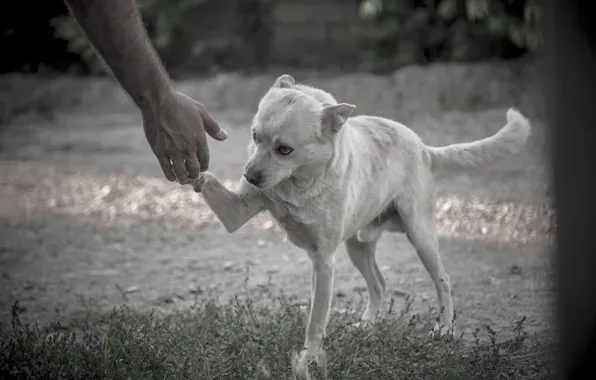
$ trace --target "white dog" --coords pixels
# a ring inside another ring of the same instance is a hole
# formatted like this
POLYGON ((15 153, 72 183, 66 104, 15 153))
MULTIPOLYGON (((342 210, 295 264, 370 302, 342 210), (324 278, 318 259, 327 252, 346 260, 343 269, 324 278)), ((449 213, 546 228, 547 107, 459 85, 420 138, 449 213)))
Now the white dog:
POLYGON ((414 132, 398 122, 375 116, 350 116, 356 106, 337 102, 334 97, 322 90, 296 83, 290 75, 281 75, 261 100, 251 128, 252 140, 249 146, 250 156, 236 192, 229 191, 207 171, 193 183, 194 190, 200 193, 229 233, 235 231, 260 212, 267 210, 285 231, 290 242, 307 251, 312 263, 311 307, 303 350, 297 359, 296 372, 304 378, 308 378, 307 363, 319 358, 332 298, 335 252, 339 244, 345 243, 349 257, 366 281, 370 298, 361 320, 372 321, 382 305, 387 283, 375 259, 376 243, 384 230, 406 233, 435 284, 443 316, 433 331, 443 334, 450 327, 453 314, 450 280, 444 269, 439 252, 435 218, 435 193, 433 171, 449 168, 478 168, 520 152, 530 134, 530 123, 514 108, 507 111, 507 124, 495 135, 478 141, 439 147, 426 146, 414 132))

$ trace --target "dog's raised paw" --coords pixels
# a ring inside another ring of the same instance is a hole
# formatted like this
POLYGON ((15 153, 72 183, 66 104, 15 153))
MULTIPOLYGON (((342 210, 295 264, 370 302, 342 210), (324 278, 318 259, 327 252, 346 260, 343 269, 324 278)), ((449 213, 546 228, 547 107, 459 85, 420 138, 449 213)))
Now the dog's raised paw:
POLYGON ((199 173, 199 176, 191 181, 190 183, 193 188, 194 191, 198 193, 202 191, 205 184, 207 180, 210 176, 213 176, 208 172, 201 172, 203 173, 199 173))
POLYGON ((192 187, 195 192, 200 193, 204 184, 205 179, 201 172, 197 178, 193 179, 190 183, 192 187))

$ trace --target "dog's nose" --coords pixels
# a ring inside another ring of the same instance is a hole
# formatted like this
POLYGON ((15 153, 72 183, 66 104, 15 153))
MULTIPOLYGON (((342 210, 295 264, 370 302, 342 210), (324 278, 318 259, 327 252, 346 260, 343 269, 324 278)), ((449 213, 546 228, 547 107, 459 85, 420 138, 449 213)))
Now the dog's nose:
POLYGON ((249 183, 254 186, 256 186, 260 183, 262 176, 263 175, 259 172, 246 172, 245 171, 244 176, 249 183))

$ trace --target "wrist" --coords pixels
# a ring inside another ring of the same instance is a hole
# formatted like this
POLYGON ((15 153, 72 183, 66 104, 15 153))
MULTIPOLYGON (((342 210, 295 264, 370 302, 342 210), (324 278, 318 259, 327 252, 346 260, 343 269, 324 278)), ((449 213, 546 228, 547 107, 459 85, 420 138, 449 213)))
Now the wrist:
POLYGON ((152 83, 145 89, 135 96, 133 100, 142 113, 154 113, 157 111, 171 98, 175 91, 169 80, 165 79, 161 79, 152 83))

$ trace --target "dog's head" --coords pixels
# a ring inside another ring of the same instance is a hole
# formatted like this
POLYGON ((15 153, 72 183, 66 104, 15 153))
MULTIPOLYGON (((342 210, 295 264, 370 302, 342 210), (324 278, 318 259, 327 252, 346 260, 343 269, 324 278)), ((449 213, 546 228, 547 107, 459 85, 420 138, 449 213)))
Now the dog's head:
MULTIPOLYGON (((261 189, 271 188, 294 174, 299 169, 325 166, 333 154, 333 140, 353 111, 355 106, 343 103, 328 104, 321 101, 321 96, 309 94, 309 92, 318 91, 319 95, 327 94, 320 90, 297 85, 291 75, 281 75, 260 102, 251 127, 252 141, 249 146, 251 156, 245 166, 245 179, 254 186, 261 189)), ((329 99, 334 99, 328 94, 329 99)))

